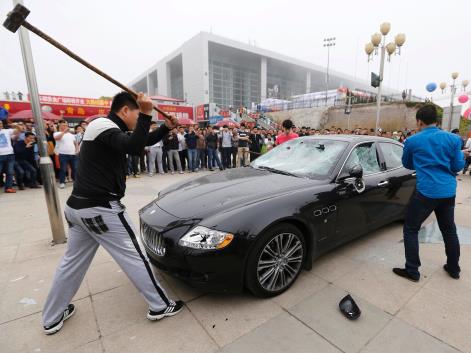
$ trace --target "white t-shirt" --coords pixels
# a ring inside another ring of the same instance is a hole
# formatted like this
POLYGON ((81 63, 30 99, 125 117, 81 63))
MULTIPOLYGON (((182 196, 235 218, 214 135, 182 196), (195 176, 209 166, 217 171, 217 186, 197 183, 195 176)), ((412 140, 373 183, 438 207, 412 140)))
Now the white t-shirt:
POLYGON ((13 148, 11 142, 11 138, 14 132, 14 129, 1 129, 0 132, 0 155, 9 155, 14 153, 13 148))
POLYGON ((178 133, 177 132, 177 136, 179 143, 179 151, 183 151, 183 150, 187 149, 186 142, 185 137, 184 139, 184 134, 178 133))
MULTIPOLYGON (((75 135, 71 133, 65 133, 60 140, 56 140, 56 145, 55 149, 56 153, 60 154, 69 155, 74 155, 76 154, 75 139, 75 135)), ((54 138, 58 136, 62 132, 55 132, 53 136, 54 136, 54 138)))
POLYGON ((468 139, 465 146, 466 149, 471 149, 471 138, 468 138, 468 139))

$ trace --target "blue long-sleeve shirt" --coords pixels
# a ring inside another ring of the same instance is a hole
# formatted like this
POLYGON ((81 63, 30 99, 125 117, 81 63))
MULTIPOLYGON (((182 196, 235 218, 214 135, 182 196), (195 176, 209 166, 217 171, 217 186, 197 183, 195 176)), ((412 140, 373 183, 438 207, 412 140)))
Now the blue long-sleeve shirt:
POLYGON ((457 184, 456 179, 456 173, 464 168, 465 161, 463 152, 461 150, 461 140, 457 135, 441 130, 436 127, 429 127, 424 129, 419 133, 407 139, 405 142, 402 160, 403 166, 408 169, 416 170, 417 176, 417 191, 429 198, 447 198, 455 196, 457 184))

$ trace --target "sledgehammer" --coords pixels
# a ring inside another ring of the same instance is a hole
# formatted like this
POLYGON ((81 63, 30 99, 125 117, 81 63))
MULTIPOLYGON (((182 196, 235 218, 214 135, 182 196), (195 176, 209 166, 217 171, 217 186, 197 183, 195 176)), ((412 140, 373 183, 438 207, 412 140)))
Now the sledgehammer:
MULTIPOLYGON (((137 98, 137 92, 136 92, 125 85, 114 79, 105 73, 89 63, 49 36, 34 26, 29 23, 26 19, 30 12, 27 8, 20 4, 17 4, 11 12, 7 16, 7 18, 3 24, 5 28, 14 33, 22 26, 40 37, 67 55, 104 78, 137 98)), ((154 105, 153 108, 167 119, 171 127, 175 125, 175 124, 171 116, 154 105)))

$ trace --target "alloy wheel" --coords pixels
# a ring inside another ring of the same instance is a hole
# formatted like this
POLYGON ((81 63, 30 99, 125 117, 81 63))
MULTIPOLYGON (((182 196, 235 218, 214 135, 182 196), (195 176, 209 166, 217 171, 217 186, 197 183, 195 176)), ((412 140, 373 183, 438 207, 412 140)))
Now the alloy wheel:
POLYGON ((266 290, 272 292, 280 291, 289 286, 299 273, 301 269, 304 253, 302 242, 297 235, 290 233, 281 233, 272 238, 263 249, 258 260, 257 269, 257 275, 260 286, 266 290))

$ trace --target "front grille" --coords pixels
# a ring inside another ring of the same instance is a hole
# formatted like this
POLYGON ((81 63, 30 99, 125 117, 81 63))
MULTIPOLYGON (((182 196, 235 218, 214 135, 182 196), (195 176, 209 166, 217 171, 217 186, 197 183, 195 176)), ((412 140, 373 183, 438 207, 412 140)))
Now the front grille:
POLYGON ((164 256, 166 252, 165 246, 164 239, 161 233, 160 233, 152 227, 145 223, 141 221, 141 233, 142 239, 145 245, 157 255, 160 256, 164 256))

